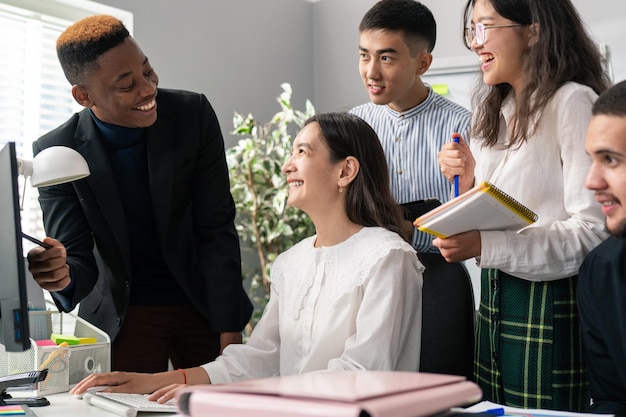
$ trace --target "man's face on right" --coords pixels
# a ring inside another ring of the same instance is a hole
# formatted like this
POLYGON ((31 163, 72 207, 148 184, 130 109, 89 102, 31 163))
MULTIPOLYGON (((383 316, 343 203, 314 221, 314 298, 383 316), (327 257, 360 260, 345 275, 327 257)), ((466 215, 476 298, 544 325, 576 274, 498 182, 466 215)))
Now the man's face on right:
POLYGON ((606 217, 606 225, 609 232, 613 235, 619 237, 626 237, 626 172, 626 117, 607 115, 594 115, 589 125, 586 138, 585 149, 592 159, 592 165, 586 178, 585 185, 588 189, 595 191, 595 199, 602 205, 602 210, 606 217))

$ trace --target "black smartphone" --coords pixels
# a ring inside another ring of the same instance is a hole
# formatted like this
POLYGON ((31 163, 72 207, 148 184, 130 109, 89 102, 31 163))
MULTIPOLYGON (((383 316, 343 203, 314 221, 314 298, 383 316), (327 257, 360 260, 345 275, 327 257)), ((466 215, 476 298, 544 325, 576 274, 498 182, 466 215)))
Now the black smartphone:
POLYGON ((412 222, 422 215, 441 205, 441 201, 436 198, 430 198, 407 203, 400 204, 404 212, 405 219, 412 222))

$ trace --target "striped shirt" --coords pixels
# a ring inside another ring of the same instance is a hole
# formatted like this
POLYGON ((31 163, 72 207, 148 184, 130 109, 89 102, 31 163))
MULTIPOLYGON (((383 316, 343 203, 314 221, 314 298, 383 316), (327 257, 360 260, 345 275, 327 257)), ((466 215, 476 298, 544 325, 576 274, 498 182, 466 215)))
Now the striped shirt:
MULTIPOLYGON (((426 100, 417 106, 404 112, 396 112, 386 105, 377 105, 370 102, 351 109, 350 113, 357 115, 370 124, 377 133, 387 158, 390 177, 392 194, 398 203, 406 203, 428 198, 437 198, 443 203, 451 198, 451 185, 441 172, 436 155, 443 145, 451 141, 451 135, 456 132, 461 133, 468 142, 471 114, 467 109, 437 94, 429 86, 429 94, 426 100)), ((431 244, 433 237, 425 233, 416 230, 412 239, 412 245, 419 252, 438 252, 431 244)))

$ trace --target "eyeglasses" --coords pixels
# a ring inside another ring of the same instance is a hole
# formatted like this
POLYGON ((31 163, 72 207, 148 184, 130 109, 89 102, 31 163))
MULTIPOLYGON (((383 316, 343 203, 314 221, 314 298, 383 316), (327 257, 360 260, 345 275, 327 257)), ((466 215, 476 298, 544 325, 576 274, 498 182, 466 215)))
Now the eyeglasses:
POLYGON ((523 26, 522 24, 516 23, 517 24, 497 25, 487 26, 481 23, 476 23, 473 28, 465 28, 465 42, 467 47, 471 50, 471 45, 474 40, 476 41, 477 45, 482 46, 486 41, 486 30, 494 28, 503 28, 510 27, 523 26))

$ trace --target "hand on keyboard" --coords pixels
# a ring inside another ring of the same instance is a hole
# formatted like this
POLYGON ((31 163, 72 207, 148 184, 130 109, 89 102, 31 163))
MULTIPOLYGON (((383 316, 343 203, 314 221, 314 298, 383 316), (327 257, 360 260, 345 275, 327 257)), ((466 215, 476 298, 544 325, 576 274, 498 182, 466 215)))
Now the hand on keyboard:
POLYGON ((93 393, 102 391, 108 389, 106 388, 110 388, 110 386, 94 386, 89 388, 83 393, 79 394, 75 394, 75 397, 82 399, 84 394, 89 393, 93 393))

